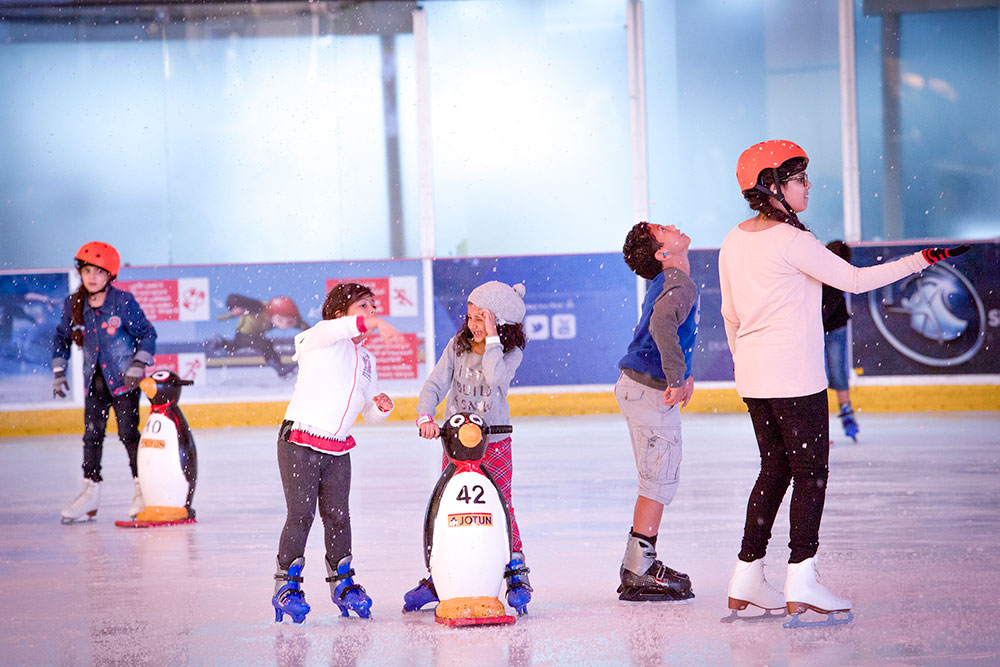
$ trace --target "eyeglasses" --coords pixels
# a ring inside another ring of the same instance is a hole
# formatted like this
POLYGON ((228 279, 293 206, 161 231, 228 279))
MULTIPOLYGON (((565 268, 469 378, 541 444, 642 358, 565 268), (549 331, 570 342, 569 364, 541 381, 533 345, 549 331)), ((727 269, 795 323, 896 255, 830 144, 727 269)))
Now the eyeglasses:
POLYGON ((783 180, 783 182, 786 183, 794 181, 798 181, 804 187, 809 181, 808 177, 806 172, 801 172, 783 180))

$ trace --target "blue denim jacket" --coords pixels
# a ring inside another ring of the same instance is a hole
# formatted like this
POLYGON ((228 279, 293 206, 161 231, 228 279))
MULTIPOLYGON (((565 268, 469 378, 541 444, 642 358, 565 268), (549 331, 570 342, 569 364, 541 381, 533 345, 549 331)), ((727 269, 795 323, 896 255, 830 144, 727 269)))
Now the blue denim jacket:
MULTIPOLYGON (((83 370, 85 387, 89 389, 98 364, 112 394, 119 395, 128 391, 124 384, 124 375, 134 358, 148 365, 152 363, 155 350, 156 332, 132 294, 109 285, 104 304, 96 310, 85 302, 83 313, 84 317, 83 370)), ((72 295, 66 298, 60 323, 53 338, 53 370, 65 369, 70 355, 72 324, 72 295)))

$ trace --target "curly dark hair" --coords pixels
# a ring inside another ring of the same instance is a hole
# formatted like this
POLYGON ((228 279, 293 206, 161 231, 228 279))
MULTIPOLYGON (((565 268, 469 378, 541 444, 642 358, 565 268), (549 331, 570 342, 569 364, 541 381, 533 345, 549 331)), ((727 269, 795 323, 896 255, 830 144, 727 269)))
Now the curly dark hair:
POLYGON ((361 284, 348 282, 335 285, 326 296, 322 310, 322 319, 327 320, 346 315, 348 308, 357 301, 367 296, 375 297, 373 291, 369 288, 361 284))
POLYGON ((652 280, 663 271, 663 267, 660 261, 655 256, 656 252, 660 250, 661 244, 654 238, 647 222, 643 221, 634 225, 628 233, 623 248, 624 261, 634 273, 648 280, 652 280))
MULTIPOLYGON (((497 325, 497 331, 500 338, 503 353, 508 353, 516 347, 524 350, 527 341, 522 323, 497 325)), ((468 325, 468 314, 464 320, 463 328, 454 337, 456 352, 459 356, 465 353, 472 351, 473 335, 468 325)))
MULTIPOLYGON (((768 219, 781 221, 803 230, 809 231, 793 212, 786 211, 783 207, 774 207, 770 202, 771 196, 758 189, 749 189, 742 192, 751 209, 758 211, 768 219)), ((788 159, 776 168, 778 179, 781 183, 787 182, 791 177, 804 171, 808 163, 807 159, 800 157, 788 159)), ((775 183, 774 170, 766 169, 759 174, 757 184, 767 189, 775 183)))

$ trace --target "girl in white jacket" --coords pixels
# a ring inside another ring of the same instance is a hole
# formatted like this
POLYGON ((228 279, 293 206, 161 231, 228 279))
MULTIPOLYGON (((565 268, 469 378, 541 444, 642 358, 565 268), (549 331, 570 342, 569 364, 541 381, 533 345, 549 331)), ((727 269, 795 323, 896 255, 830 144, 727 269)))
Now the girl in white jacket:
POLYGON ((272 601, 278 623, 287 612, 295 623, 301 623, 310 609, 301 588, 305 544, 318 505, 325 531, 326 565, 333 600, 345 617, 350 610, 368 619, 372 602, 363 587, 354 583, 351 565, 351 529, 348 503, 351 479, 350 451, 356 444, 349 431, 360 413, 368 424, 385 422, 394 406, 388 395, 378 392, 374 355, 359 344, 364 333, 378 329, 380 335, 391 340, 400 334, 376 315, 374 292, 359 283, 336 284, 324 300, 322 322, 296 335, 294 359, 299 367, 295 389, 277 440, 277 456, 287 508, 287 517, 279 540, 275 589, 272 601))

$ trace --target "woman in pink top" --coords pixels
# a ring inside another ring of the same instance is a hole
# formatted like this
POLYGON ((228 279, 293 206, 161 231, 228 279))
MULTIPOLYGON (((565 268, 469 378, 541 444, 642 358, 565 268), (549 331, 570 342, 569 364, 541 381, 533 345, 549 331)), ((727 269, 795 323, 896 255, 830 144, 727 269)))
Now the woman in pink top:
POLYGON ((828 591, 817 581, 815 558, 828 478, 829 430, 821 303, 822 283, 853 293, 867 292, 919 271, 938 260, 965 252, 969 247, 924 250, 885 264, 856 268, 828 250, 797 218, 807 207, 811 184, 806 173, 809 158, 800 147, 789 141, 775 140, 759 143, 742 152, 737 165, 737 178, 745 200, 758 214, 735 227, 722 242, 719 259, 722 310, 728 342, 733 356, 737 391, 747 405, 760 449, 761 469, 748 503, 742 547, 729 589, 729 606, 734 615, 751 604, 766 610, 788 609, 794 616, 790 626, 802 625, 797 615, 809 609, 828 615, 821 625, 850 622, 851 602, 828 591), (784 594, 771 587, 764 578, 763 561, 775 517, 789 484, 794 480, 790 511, 790 554, 784 594))

